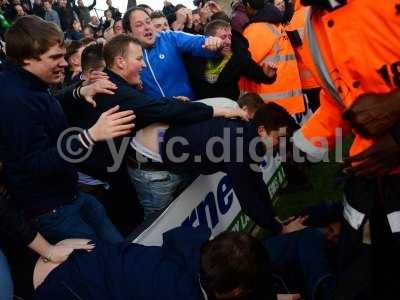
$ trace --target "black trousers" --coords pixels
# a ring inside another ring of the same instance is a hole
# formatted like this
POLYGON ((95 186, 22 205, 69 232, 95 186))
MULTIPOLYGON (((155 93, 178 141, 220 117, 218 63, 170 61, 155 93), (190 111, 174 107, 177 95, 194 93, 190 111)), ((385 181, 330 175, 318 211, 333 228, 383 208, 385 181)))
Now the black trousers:
POLYGON ((366 215, 362 226, 357 230, 346 220, 344 220, 340 242, 339 261, 339 279, 336 299, 397 299, 400 294, 400 237, 398 232, 393 233, 387 215, 400 211, 400 176, 389 176, 377 179, 370 179, 355 177, 348 179, 345 188, 346 200, 351 207, 366 215), (371 245, 363 245, 363 228, 368 219, 370 226, 371 245))

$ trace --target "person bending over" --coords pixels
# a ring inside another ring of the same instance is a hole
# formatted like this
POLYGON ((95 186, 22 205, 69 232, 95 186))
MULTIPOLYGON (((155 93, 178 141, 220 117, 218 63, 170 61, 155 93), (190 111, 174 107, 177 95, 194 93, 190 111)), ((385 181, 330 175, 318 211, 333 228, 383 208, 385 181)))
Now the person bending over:
MULTIPOLYGON (((227 173, 233 183, 233 188, 243 210, 260 226, 277 233, 285 233, 286 228, 276 218, 272 206, 268 190, 263 180, 261 172, 258 168, 259 163, 265 159, 266 150, 271 150, 269 141, 274 139, 274 129, 266 131, 264 126, 268 126, 269 122, 243 122, 239 120, 217 118, 183 126, 178 124, 168 126, 164 124, 153 124, 139 131, 133 139, 131 145, 138 153, 154 162, 163 164, 167 170, 176 173, 191 173, 210 174, 221 171, 227 173), (236 141, 241 140, 241 145, 236 141)), ((235 102, 225 99, 225 102, 217 98, 204 100, 208 104, 214 103, 216 107, 221 105, 226 106, 230 105, 237 106, 235 102)), ((272 103, 265 105, 270 108, 269 114, 274 118, 274 110, 271 106, 281 108, 276 104, 272 103)), ((291 125, 284 123, 277 123, 273 126, 282 127, 291 125)))

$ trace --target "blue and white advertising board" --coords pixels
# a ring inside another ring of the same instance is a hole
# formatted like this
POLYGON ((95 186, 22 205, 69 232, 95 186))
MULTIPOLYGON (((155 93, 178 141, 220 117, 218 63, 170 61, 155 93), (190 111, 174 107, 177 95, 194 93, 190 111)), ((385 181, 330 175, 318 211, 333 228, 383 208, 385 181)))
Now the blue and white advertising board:
MULTIPOLYGON (((227 230, 238 231, 248 231, 252 228, 254 224, 249 217, 242 212, 239 202, 233 190, 231 182, 226 174, 221 172, 210 175, 201 175, 177 198, 168 207, 155 221, 135 238, 132 242, 150 246, 158 246, 162 245, 162 234, 167 231, 180 225, 185 224, 196 226, 200 224, 207 224, 212 230, 212 235, 215 236, 222 232, 227 230)), ((263 173, 264 181, 267 183, 271 198, 274 198, 280 187, 286 183, 285 176, 281 163, 278 157, 261 166, 263 173)))

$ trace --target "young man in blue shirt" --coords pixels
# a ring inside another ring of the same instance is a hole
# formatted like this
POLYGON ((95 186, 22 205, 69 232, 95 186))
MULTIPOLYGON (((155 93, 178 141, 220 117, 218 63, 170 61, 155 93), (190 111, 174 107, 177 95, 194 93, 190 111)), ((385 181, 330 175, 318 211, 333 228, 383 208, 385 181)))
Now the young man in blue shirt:
POLYGON ((131 32, 134 37, 139 40, 143 49, 146 68, 142 71, 141 75, 143 86, 143 93, 155 98, 184 96, 191 100, 196 98, 190 85, 187 73, 184 64, 182 56, 185 53, 201 57, 214 57, 216 51, 222 47, 222 40, 217 37, 207 37, 200 35, 194 35, 176 31, 169 31, 157 33, 152 23, 151 18, 144 9, 134 7, 126 12, 123 19, 123 25, 126 32, 131 32))

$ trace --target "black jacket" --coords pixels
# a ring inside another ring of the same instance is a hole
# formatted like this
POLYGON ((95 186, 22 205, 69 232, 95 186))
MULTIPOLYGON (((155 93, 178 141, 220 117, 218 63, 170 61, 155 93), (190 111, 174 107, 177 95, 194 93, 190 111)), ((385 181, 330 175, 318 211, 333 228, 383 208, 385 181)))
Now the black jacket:
POLYGON ((249 45, 247 40, 242 37, 240 33, 233 32, 232 39, 232 51, 233 53, 231 58, 222 71, 215 83, 210 83, 206 81, 204 75, 207 63, 207 59, 190 56, 185 56, 185 64, 188 72, 190 83, 198 99, 217 97, 225 97, 237 101, 240 93, 238 84, 241 76, 244 76, 252 80, 257 83, 270 83, 274 82, 276 78, 270 78, 265 75, 262 68, 256 62, 252 60, 251 55, 248 49, 249 45))
POLYGON ((81 7, 77 5, 76 6, 75 0, 72 0, 72 5, 75 12, 78 16, 81 23, 82 29, 90 23, 90 12, 96 5, 96 0, 93 0, 92 4, 89 6, 85 6, 81 7))
MULTIPOLYGON (((69 145, 75 151, 79 148, 83 150, 78 139, 70 139, 70 134, 62 135, 68 127, 64 113, 58 100, 50 94, 48 86, 37 77, 21 68, 13 66, 7 66, 6 70, 0 74, 0 89, 2 93, 0 100, 0 159, 3 163, 6 184, 19 209, 31 216, 35 216, 37 211, 49 210, 70 202, 76 197, 77 187, 77 174, 74 166, 63 159, 61 153, 70 153, 66 150, 69 145)), ((72 98, 72 91, 63 97, 62 101, 72 98)), ((72 101, 69 105, 75 105, 72 101)))
MULTIPOLYGON (((213 114, 213 108, 202 103, 186 102, 181 102, 173 98, 167 98, 155 99, 145 95, 136 90, 134 86, 130 85, 122 78, 108 69, 107 74, 112 82, 118 87, 114 95, 99 95, 94 98, 97 104, 96 109, 86 103, 82 102, 79 111, 82 115, 82 119, 77 125, 83 128, 88 128, 92 126, 103 112, 119 104, 121 111, 128 110, 133 110, 136 116, 135 121, 135 127, 131 135, 134 135, 136 131, 156 122, 183 124, 188 124, 212 118, 213 114)), ((100 175, 107 173, 107 167, 113 166, 113 161, 110 150, 106 142, 96 144, 96 145, 89 159, 86 163, 86 170, 92 168, 88 173, 98 178, 105 178, 100 175)), ((122 138, 113 139, 118 150, 122 142, 122 138)))
POLYGON ((68 2, 65 8, 63 8, 57 5, 54 8, 58 14, 60 19, 61 27, 62 31, 67 32, 65 31, 70 31, 73 29, 72 24, 73 26, 74 16, 74 12, 72 8, 70 3, 68 2))
POLYGON ((45 13, 45 11, 42 5, 39 5, 35 3, 33 4, 32 13, 35 15, 43 19, 44 19, 46 11, 45 13))
POLYGON ((116 245, 107 244, 101 241, 95 241, 96 247, 90 254, 85 251, 76 251, 67 261, 50 273, 44 283, 37 288, 33 300, 70 300, 74 299, 119 300, 135 299, 146 300, 162 299, 167 300, 204 300, 199 281, 201 250, 202 245, 208 241, 211 233, 207 226, 199 226, 195 228, 189 227, 178 227, 163 234, 163 243, 162 247, 146 246, 126 242, 116 245))
POLYGON ((0 230, 1 236, 5 235, 10 238, 24 245, 29 245, 34 239, 37 233, 23 217, 21 213, 18 213, 15 203, 12 199, 9 194, 6 190, 2 188, 2 181, 0 178, 0 230))
POLYGON ((112 14, 112 18, 116 21, 120 20, 122 17, 121 11, 120 13, 118 9, 119 8, 111 7, 113 6, 109 7, 108 6, 108 10, 110 10, 112 14))

